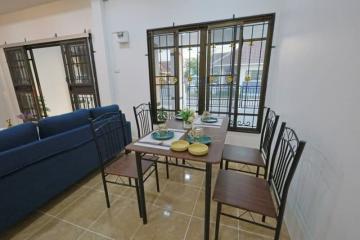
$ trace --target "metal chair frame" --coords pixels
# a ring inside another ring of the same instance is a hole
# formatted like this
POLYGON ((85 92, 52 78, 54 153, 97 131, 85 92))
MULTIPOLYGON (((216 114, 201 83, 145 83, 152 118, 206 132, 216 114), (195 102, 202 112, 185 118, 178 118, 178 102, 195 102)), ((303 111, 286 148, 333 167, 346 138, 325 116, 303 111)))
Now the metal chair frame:
MULTIPOLYGON (((267 108, 267 109, 262 129, 261 134, 260 142, 259 146, 259 150, 265 162, 265 165, 264 174, 260 174, 260 166, 256 166, 257 168, 255 173, 249 169, 247 170, 238 169, 232 168, 229 167, 229 162, 235 162, 230 160, 222 159, 220 167, 223 168, 223 161, 225 161, 225 169, 228 170, 234 170, 247 173, 256 175, 256 177, 263 176, 265 180, 267 177, 268 171, 267 171, 270 158, 271 147, 277 126, 279 118, 279 114, 278 116, 274 111, 269 108, 267 108)), ((244 163, 243 164, 248 168, 248 164, 244 163)))
MULTIPOLYGON (((107 207, 110 208, 110 203, 108 190, 107 183, 111 183, 128 187, 132 187, 136 189, 139 212, 140 217, 142 217, 140 202, 140 198, 139 185, 138 179, 134 178, 135 185, 132 184, 132 178, 124 176, 116 175, 117 177, 116 181, 107 180, 106 177, 114 174, 107 174, 105 170, 107 166, 116 161, 121 161, 119 158, 125 154, 128 154, 128 152, 121 152, 115 155, 109 159, 104 159, 104 154, 101 150, 99 139, 99 133, 102 137, 107 134, 112 134, 110 138, 106 143, 107 147, 110 147, 110 149, 106 148, 105 150, 107 154, 116 148, 116 144, 115 141, 119 141, 116 135, 116 131, 120 128, 122 128, 122 123, 121 112, 110 112, 102 115, 94 119, 89 119, 90 121, 92 131, 92 135, 94 139, 97 150, 98 157, 100 164, 101 175, 104 189, 107 207), (122 182, 118 182, 117 179, 122 177, 128 178, 128 183, 122 182), (106 121, 99 126, 96 126, 99 121, 106 121), (115 127, 111 128, 111 124, 116 125, 116 124, 121 125, 115 127), (108 128, 106 132, 102 132, 103 128, 108 128)), ((157 192, 160 192, 159 183, 157 161, 153 161, 152 167, 143 173, 148 175, 143 180, 144 183, 155 171, 156 182, 157 186, 157 192)), ((123 140, 125 143, 125 135, 122 129, 123 140)), ((145 158, 143 160, 152 161, 145 158)))
MULTIPOLYGON (((269 167, 269 178, 267 181, 275 199, 275 203, 277 210, 276 227, 274 227, 245 219, 240 216, 236 216, 222 212, 222 203, 218 202, 217 205, 215 239, 218 240, 219 233, 220 215, 222 215, 274 230, 275 230, 274 240, 278 240, 280 236, 286 203, 288 192, 291 182, 305 146, 305 142, 299 140, 294 130, 287 127, 285 122, 282 122, 280 130, 273 153, 270 166, 269 167)), ((265 216, 263 216, 263 223, 265 220, 265 216)))

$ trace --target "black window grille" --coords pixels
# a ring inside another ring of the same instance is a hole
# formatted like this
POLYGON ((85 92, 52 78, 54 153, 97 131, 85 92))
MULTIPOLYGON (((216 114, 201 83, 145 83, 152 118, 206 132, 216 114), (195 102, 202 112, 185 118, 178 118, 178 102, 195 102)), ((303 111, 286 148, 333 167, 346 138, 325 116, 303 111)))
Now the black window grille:
POLYGON ((39 120, 42 116, 42 112, 39 100, 40 98, 37 92, 36 86, 33 77, 31 68, 25 47, 14 47, 12 48, 6 48, 4 49, 12 80, 21 113, 27 116, 27 120, 39 120))
POLYGON ((151 99, 155 121, 159 115, 159 111, 171 114, 185 108, 189 108, 201 114, 205 109, 216 115, 230 116, 229 130, 238 131, 259 132, 261 127, 271 48, 275 14, 266 14, 257 16, 193 24, 148 30, 149 67, 151 91, 151 99))
POLYGON ((85 108, 86 109, 98 106, 100 105, 100 101, 98 92, 97 83, 95 77, 93 57, 91 51, 91 43, 88 38, 72 40, 61 42, 62 53, 64 62, 66 74, 73 110, 85 108))

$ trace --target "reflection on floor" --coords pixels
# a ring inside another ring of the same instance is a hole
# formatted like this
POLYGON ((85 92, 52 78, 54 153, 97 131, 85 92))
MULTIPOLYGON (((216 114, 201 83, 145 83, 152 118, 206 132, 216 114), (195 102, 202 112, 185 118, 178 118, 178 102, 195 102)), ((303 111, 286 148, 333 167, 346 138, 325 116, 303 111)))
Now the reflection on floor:
MULTIPOLYGON (((83 240, 88 239, 98 240, 103 239, 144 239, 165 240, 185 239, 190 240, 203 239, 204 179, 204 172, 170 166, 170 179, 166 179, 165 166, 160 163, 159 167, 160 181, 160 193, 156 192, 155 176, 151 176, 145 184, 146 197, 148 216, 148 225, 143 225, 138 213, 135 189, 109 184, 109 189, 111 201, 111 208, 107 210, 101 179, 99 173, 93 174, 70 189, 6 232, 0 235, 0 239, 17 239, 21 240, 34 239, 79 239, 83 240)), ((248 239, 273 239, 273 231, 222 216, 221 218, 220 239, 232 240, 248 239)), ((211 240, 214 236, 215 214, 216 204, 212 202, 211 223, 211 240)), ((243 211, 228 207, 224 207, 225 211, 241 215, 243 211)), ((290 239, 284 224, 281 239, 290 239)), ((244 216, 258 220, 262 216, 251 215, 245 212, 244 216)), ((218 166, 214 166, 213 177, 213 187, 215 182, 218 166)), ((271 223, 270 219, 266 220, 271 223)))

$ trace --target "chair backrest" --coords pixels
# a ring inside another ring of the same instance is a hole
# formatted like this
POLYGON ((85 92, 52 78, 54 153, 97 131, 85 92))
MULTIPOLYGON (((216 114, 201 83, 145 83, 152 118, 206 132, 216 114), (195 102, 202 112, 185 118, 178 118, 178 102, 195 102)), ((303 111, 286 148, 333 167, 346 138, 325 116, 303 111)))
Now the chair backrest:
POLYGON ((93 136, 96 146, 98 154, 99 159, 102 165, 102 166, 107 162, 113 159, 120 153, 124 150, 125 144, 124 142, 125 136, 123 128, 123 122, 122 117, 120 112, 107 113, 100 116, 95 119, 91 120, 91 127, 93 136))
POLYGON ((261 135, 260 146, 260 150, 265 156, 266 165, 266 169, 268 169, 268 165, 270 158, 271 147, 277 126, 279 118, 279 114, 278 116, 274 111, 269 108, 267 108, 267 109, 262 129, 261 135))
POLYGON ((152 116, 151 107, 150 103, 143 103, 141 104, 133 107, 135 117, 136 121, 137 128, 138 134, 138 138, 140 138, 146 135, 152 131, 153 129, 153 125, 152 116))
POLYGON ((293 129, 286 127, 286 123, 284 121, 281 126, 274 150, 272 157, 270 169, 269 183, 274 192, 277 204, 281 208, 285 206, 285 204, 289 187, 294 174, 301 156, 305 145, 305 141, 299 141, 298 137, 293 129))

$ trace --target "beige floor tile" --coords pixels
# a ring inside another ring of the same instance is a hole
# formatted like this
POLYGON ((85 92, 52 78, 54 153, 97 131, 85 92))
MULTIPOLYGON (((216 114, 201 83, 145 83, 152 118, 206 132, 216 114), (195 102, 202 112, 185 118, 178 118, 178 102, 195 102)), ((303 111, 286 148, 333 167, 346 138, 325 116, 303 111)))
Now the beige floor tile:
MULTIPOLYGON (((105 197, 104 193, 91 190, 82 196, 69 206, 62 211, 58 216, 60 218, 75 224, 86 228, 98 218, 103 211, 107 209, 105 197)), ((111 203, 115 198, 112 196, 110 196, 111 203)))
POLYGON ((270 240, 274 238, 268 238, 270 237, 255 234, 243 231, 240 230, 239 233, 239 240, 270 240))
MULTIPOLYGON (((160 188, 160 192, 157 192, 156 184, 156 180, 155 176, 151 176, 145 181, 144 186, 145 196, 147 204, 149 204, 147 203, 153 204, 158 196, 166 189, 167 181, 163 180, 159 180, 160 188)), ((136 200, 137 200, 136 189, 134 188, 127 187, 123 187, 124 189, 121 195, 124 197, 130 198, 136 200)))
POLYGON ((79 185, 83 187, 91 188, 95 188, 100 184, 102 183, 102 180, 100 172, 96 172, 92 174, 80 181, 78 184, 79 185))
POLYGON ((131 237, 142 223, 142 221, 139 215, 138 206, 136 201, 131 200, 122 198, 117 200, 112 204, 111 208, 106 210, 100 217, 97 221, 93 223, 90 227, 91 230, 96 232, 118 240, 126 240, 131 238, 131 237))
POLYGON ((0 235, 0 239, 24 240, 29 238, 38 231, 42 227, 47 223, 53 219, 52 217, 39 213, 34 213, 29 216, 0 235))
MULTIPOLYGON (((191 218, 191 220, 188 231, 186 235, 186 240, 202 240, 204 239, 203 235, 204 231, 204 220, 202 219, 195 218, 191 218)), ((214 224, 211 224, 210 231, 210 239, 214 239, 214 224)))
MULTIPOLYGON (((273 236, 274 232, 273 230, 269 229, 249 223, 243 221, 239 221, 239 226, 240 230, 243 230, 248 232, 257 233, 266 236, 273 236)), ((251 216, 248 212, 244 214, 244 210, 240 210, 241 217, 248 220, 252 221, 254 220, 257 222, 262 223, 261 220, 261 216, 258 214, 251 213, 251 216)), ((267 218, 266 221, 268 223, 270 222, 270 218, 267 218)), ((268 225, 273 225, 271 224, 270 224, 268 225)))
MULTIPOLYGON (((185 240, 202 240, 204 235, 204 220, 201 220, 196 218, 192 218, 191 221, 185 240)), ((220 228, 219 235, 219 239, 230 240, 237 240, 238 238, 238 230, 235 228, 225 226, 221 225, 220 228)), ((210 229, 210 239, 214 239, 215 229, 215 225, 216 224, 212 223, 210 229)))
POLYGON ((82 233, 77 240, 108 240, 108 239, 112 240, 114 238, 108 238, 110 237, 103 236, 99 234, 87 231, 86 231, 82 233))
POLYGON ((76 239, 81 235, 84 230, 71 224, 64 222, 61 221, 57 219, 52 219, 51 221, 46 224, 30 238, 28 239, 31 240, 55 240, 59 239, 60 240, 65 239, 69 240, 76 239))
MULTIPOLYGON (((127 187, 116 184, 111 183, 107 183, 108 192, 111 194, 119 195, 123 195, 123 191, 127 190, 129 188, 127 187)), ((128 179, 126 178, 122 178, 112 175, 111 176, 107 176, 106 179, 109 181, 113 181, 127 184, 128 183, 128 179)), ((101 181, 100 184, 96 185, 95 190, 104 192, 104 186, 101 179, 101 181)))
MULTIPOLYGON (((40 209, 51 215, 38 213, 32 215, 1 235, 0 239, 19 239, 23 240, 32 239, 92 239, 97 240, 110 239, 190 239, 203 239, 204 197, 204 189, 199 187, 204 180, 204 172, 179 168, 171 166, 170 179, 166 180, 165 165, 159 164, 160 182, 161 193, 157 193, 156 188, 155 175, 151 176, 145 184, 145 188, 148 219, 148 225, 143 225, 139 215, 135 189, 112 184, 108 184, 111 202, 111 208, 107 209, 103 190, 102 181, 99 173, 94 174, 50 202, 40 209), (63 220, 63 222, 50 216, 55 215, 63 220), (184 174, 191 174, 190 178, 184 174), (89 228, 88 232, 82 228, 89 228), (188 228, 186 238, 185 233, 188 228), (194 216, 190 216, 193 212, 194 216)), ((235 220, 221 215, 220 239, 251 239, 273 239, 274 231, 251 224, 235 220), (240 231, 236 230, 239 225, 240 231)), ((215 222, 216 202, 212 201, 211 214, 211 238, 213 238, 215 222)), ((214 188, 219 166, 214 164, 212 174, 212 188, 214 188)), ((230 213, 239 213, 243 211, 224 206, 223 211, 230 213)), ((282 231, 281 239, 286 240, 290 239, 284 224, 282 231)), ((261 222, 261 216, 254 214, 254 219, 261 222)), ((267 218, 267 222, 274 222, 267 218)), ((244 216, 249 219, 249 215, 244 216)))
POLYGON ((154 207, 153 207, 148 210, 148 223, 145 225, 141 224, 139 228, 134 237, 134 239, 139 240, 169 240, 184 239, 187 226, 190 220, 190 217, 170 211, 154 207))
POLYGON ((194 187, 178 183, 173 182, 169 182, 166 187, 164 191, 163 190, 156 200, 154 204, 165 209, 173 210, 181 212, 187 214, 192 214, 193 208, 195 204, 196 200, 198 196, 199 189, 194 187))
POLYGON ((195 170, 177 167, 172 167, 170 171, 169 178, 169 180, 177 183, 194 186, 201 187, 202 185, 203 180, 204 176, 204 172, 199 171, 195 170))
MULTIPOLYGON (((205 193, 206 192, 202 191, 201 192, 195 207, 194 216, 202 218, 204 218, 205 200, 205 193)), ((221 216, 221 224, 237 227, 238 223, 238 220, 223 216, 221 216)), ((216 221, 216 210, 217 204, 215 201, 211 201, 211 221, 214 222, 216 221)), ((238 209, 223 205, 223 207, 222 211, 230 214, 237 215, 238 213, 238 209)))
POLYGON ((40 210, 55 216, 59 214, 64 208, 68 207, 68 206, 82 195, 89 191, 89 189, 84 188, 80 188, 82 187, 76 185, 59 196, 49 202, 44 206, 40 208, 40 210))

